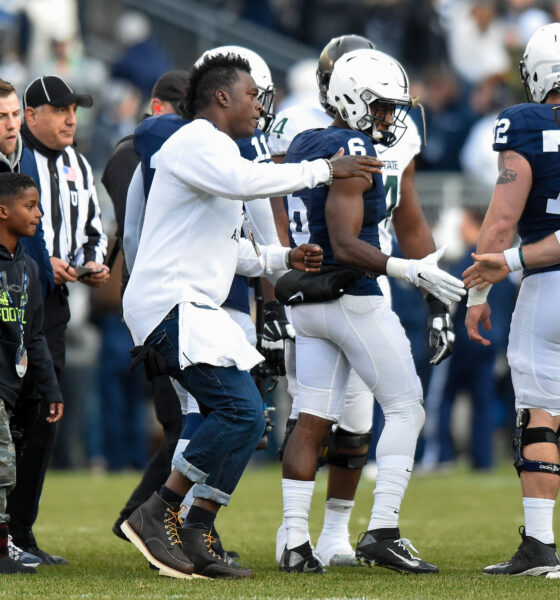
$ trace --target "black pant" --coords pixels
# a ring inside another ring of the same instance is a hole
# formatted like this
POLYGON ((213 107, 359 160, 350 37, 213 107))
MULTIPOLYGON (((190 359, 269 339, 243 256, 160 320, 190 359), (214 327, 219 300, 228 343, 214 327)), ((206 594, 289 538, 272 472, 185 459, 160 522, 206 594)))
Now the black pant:
MULTIPOLYGON (((29 375, 24 380, 22 393, 17 403, 12 421, 12 427, 15 432, 14 439, 16 446, 16 467, 17 479, 16 486, 8 496, 7 512, 10 516, 10 532, 16 545, 26 546, 31 545, 28 539, 28 533, 37 518, 39 503, 46 472, 56 435, 56 424, 47 423, 48 407, 37 392, 29 375)), ((61 390, 65 359, 65 332, 70 316, 66 286, 58 286, 45 300, 44 332, 53 361, 57 379, 61 390)))
POLYGON ((145 470, 142 479, 133 492, 120 514, 120 520, 126 520, 134 510, 149 498, 153 492, 158 490, 170 474, 172 460, 175 448, 182 430, 182 416, 179 401, 168 376, 166 375, 153 378, 152 387, 156 417, 163 427, 164 439, 157 453, 153 456, 145 470))

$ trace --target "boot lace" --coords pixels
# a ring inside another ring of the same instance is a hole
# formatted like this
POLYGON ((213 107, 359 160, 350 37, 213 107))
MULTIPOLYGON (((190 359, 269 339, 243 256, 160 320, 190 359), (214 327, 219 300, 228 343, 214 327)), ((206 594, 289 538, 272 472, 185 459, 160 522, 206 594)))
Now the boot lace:
POLYGON ((204 532, 203 537, 205 543, 207 547, 209 552, 211 553, 213 557, 220 559, 227 563, 227 559, 223 556, 220 555, 213 550, 212 546, 217 540, 217 538, 213 537, 210 529, 208 532, 204 532))
POLYGON ((168 539, 173 543, 171 544, 176 545, 183 546, 177 532, 177 525, 183 523, 179 516, 179 511, 175 512, 168 508, 166 510, 167 517, 164 520, 165 524, 165 528, 168 533, 168 539))

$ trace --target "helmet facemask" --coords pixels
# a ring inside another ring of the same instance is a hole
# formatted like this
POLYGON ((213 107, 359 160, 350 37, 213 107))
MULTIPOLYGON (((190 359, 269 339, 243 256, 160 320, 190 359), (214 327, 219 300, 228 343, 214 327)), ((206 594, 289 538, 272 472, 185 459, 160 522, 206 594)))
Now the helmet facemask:
POLYGON ((397 143, 407 129, 405 118, 413 102, 409 94, 408 79, 400 64, 386 54, 372 50, 357 50, 343 56, 335 65, 329 85, 328 98, 330 105, 338 111, 341 117, 351 129, 361 131, 370 137, 374 144, 381 144, 391 146, 397 143))
POLYGON ((267 134, 275 118, 275 115, 273 111, 273 104, 275 93, 275 87, 271 84, 266 88, 258 87, 259 91, 258 99, 263 108, 262 108, 257 126, 257 128, 267 134))

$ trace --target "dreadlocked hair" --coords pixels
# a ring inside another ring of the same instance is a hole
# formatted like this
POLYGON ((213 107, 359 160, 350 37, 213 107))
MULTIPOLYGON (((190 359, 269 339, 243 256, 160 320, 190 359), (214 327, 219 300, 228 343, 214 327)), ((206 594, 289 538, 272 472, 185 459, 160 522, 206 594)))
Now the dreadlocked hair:
POLYGON ((209 105, 216 90, 221 89, 229 91, 238 79, 237 70, 245 71, 250 74, 251 70, 247 60, 234 53, 228 53, 208 57, 197 67, 192 70, 186 94, 180 108, 183 115, 192 118, 209 105))

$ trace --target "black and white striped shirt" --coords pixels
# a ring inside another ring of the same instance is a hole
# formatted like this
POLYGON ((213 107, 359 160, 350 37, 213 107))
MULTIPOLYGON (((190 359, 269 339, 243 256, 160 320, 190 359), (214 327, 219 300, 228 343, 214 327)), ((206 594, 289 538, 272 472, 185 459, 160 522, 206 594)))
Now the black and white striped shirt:
POLYGON ((103 263, 107 248, 107 238, 103 231, 99 205, 93 180, 92 170, 85 158, 71 146, 67 146, 61 153, 50 152, 47 156, 36 149, 26 147, 32 154, 37 167, 41 192, 41 204, 44 214, 42 221, 46 245, 49 255, 79 265, 92 261, 103 263))

